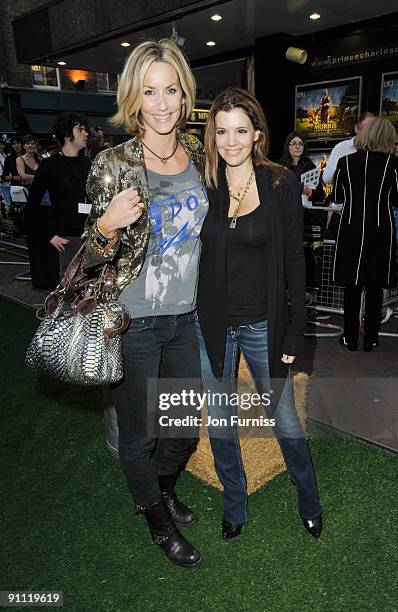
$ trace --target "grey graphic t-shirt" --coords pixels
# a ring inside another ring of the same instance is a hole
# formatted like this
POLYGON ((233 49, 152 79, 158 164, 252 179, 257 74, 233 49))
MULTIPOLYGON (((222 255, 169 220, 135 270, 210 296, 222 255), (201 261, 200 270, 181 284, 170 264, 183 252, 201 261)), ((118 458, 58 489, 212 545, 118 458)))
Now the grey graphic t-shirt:
POLYGON ((151 230, 147 254, 139 276, 135 281, 122 292, 120 299, 128 308, 133 318, 148 316, 182 314, 194 310, 196 306, 196 296, 200 247, 199 234, 208 209, 207 194, 191 161, 183 172, 177 175, 163 175, 147 170, 151 200, 150 212, 151 230))

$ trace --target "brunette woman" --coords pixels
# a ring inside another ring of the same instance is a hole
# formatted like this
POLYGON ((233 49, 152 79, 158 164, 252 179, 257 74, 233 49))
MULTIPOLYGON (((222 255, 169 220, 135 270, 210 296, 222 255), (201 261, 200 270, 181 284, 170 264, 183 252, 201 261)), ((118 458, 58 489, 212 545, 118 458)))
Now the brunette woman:
POLYGON ((209 402, 209 416, 228 419, 226 428, 211 426, 209 432, 217 474, 224 488, 224 511, 222 525, 222 537, 227 539, 237 536, 247 519, 247 488, 238 435, 230 417, 236 413, 236 402, 227 402, 224 398, 235 391, 235 375, 239 350, 243 353, 259 393, 273 398, 272 416, 275 420, 274 430, 287 466, 297 491, 299 513, 307 530, 317 539, 321 534, 322 517, 314 471, 306 439, 297 415, 292 394, 289 368, 302 348, 305 322, 305 282, 301 193, 300 186, 292 172, 268 160, 269 136, 265 117, 257 100, 245 90, 229 88, 217 97, 210 110, 205 135, 206 167, 206 181, 209 188, 209 211, 201 232, 202 248, 198 294, 202 373, 204 388, 224 400, 219 402, 209 402))
POLYGON ((24 152, 21 156, 17 158, 16 163, 18 174, 24 186, 28 188, 30 187, 39 164, 39 158, 36 151, 36 142, 32 134, 26 134, 22 139, 22 144, 24 152))
POLYGON ((11 185, 16 186, 21 184, 21 180, 17 170, 16 161, 18 157, 22 155, 22 140, 18 137, 13 137, 11 143, 11 148, 9 153, 6 157, 4 165, 3 172, 1 179, 11 183, 11 185))

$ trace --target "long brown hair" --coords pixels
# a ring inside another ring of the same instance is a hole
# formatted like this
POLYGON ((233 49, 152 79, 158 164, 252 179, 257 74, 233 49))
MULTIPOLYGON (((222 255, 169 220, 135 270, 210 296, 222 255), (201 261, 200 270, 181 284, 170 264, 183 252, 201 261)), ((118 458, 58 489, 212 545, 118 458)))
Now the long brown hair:
POLYGON ((248 116, 255 130, 260 132, 258 140, 253 144, 252 155, 254 165, 262 165, 270 169, 272 174, 272 182, 275 186, 279 181, 284 171, 284 168, 268 159, 269 147, 270 142, 268 126, 266 121, 265 116, 259 103, 248 91, 234 87, 229 87, 218 95, 211 107, 207 120, 204 140, 206 156, 205 176, 207 187, 218 187, 217 177, 220 160, 216 144, 216 132, 215 119, 218 112, 223 111, 228 112, 235 108, 241 108, 248 116))
POLYGON ((281 164, 290 169, 294 166, 293 159, 290 152, 289 147, 291 141, 295 138, 299 138, 303 143, 303 151, 301 156, 299 162, 306 163, 311 162, 308 153, 308 148, 307 143, 304 136, 301 132, 296 131, 292 131, 287 136, 284 143, 282 155, 280 161, 281 164))

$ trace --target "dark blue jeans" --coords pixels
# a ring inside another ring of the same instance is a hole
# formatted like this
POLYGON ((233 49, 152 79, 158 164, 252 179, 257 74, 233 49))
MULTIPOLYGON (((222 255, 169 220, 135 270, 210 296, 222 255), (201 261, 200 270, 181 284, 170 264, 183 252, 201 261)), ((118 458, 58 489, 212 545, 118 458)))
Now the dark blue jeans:
MULTIPOLYGON (((275 418, 274 434, 277 438, 288 470, 297 488, 299 513, 303 518, 313 519, 323 511, 320 505, 315 475, 306 438, 297 415, 292 394, 290 376, 289 374, 277 407, 271 415, 271 408, 264 406, 267 416, 275 418)), ((201 359, 202 379, 205 392, 227 394, 236 393, 236 372, 239 350, 242 352, 254 380, 259 395, 268 394, 270 390, 267 338, 267 320, 244 326, 227 326, 227 335, 223 378, 220 382, 213 376, 199 324, 197 323, 201 359)), ((237 429, 232 426, 222 429, 209 427, 209 434, 217 474, 224 488, 224 519, 230 522, 241 524, 247 521, 247 486, 237 429)), ((231 414, 236 414, 237 408, 225 400, 225 395, 221 395, 221 400, 208 403, 209 415, 212 419, 226 418, 229 424, 231 414)))
MULTIPOLYGON (((169 475, 177 473, 184 465, 197 440, 197 431, 191 427, 189 431, 192 437, 159 437, 151 425, 151 420, 157 413, 158 390, 150 387, 160 378, 173 380, 173 391, 178 393, 182 389, 186 389, 188 379, 191 386, 192 379, 197 381, 195 391, 199 393, 200 369, 199 349, 193 313, 188 314, 140 318, 132 319, 129 327, 123 338, 123 346, 125 375, 122 381, 112 386, 111 394, 117 413, 119 433, 119 458, 126 477, 129 489, 137 505, 149 505, 161 497, 157 475, 169 475)), ((184 416, 184 407, 180 416, 184 416)))

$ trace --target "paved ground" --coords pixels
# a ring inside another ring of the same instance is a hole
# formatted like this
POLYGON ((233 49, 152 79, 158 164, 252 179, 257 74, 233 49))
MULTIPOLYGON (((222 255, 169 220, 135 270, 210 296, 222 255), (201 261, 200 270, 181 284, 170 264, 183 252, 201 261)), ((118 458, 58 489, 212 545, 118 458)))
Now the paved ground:
MULTIPOLYGON (((397 416, 398 392, 398 364, 397 360, 398 348, 398 315, 392 313, 388 321, 382 327, 383 332, 397 333, 397 337, 380 337, 380 346, 371 353, 366 353, 361 350, 351 352, 340 346, 337 337, 307 338, 304 353, 297 359, 296 368, 309 374, 311 382, 310 386, 309 413, 315 423, 322 424, 322 431, 333 434, 337 431, 347 432, 398 451, 398 420, 397 416)), ((1 251, 0 256, 0 293, 22 303, 30 305, 43 303, 47 291, 32 289, 30 281, 24 280, 16 280, 15 276, 29 270, 29 262, 20 255, 26 255, 26 251, 11 248, 9 252, 1 251), (18 265, 5 262, 20 261, 27 265, 18 265)), ((329 319, 318 322, 340 326, 344 323, 342 315, 332 315, 329 319)), ((309 325, 307 331, 334 332, 309 325)), ((5 246, 0 243, 0 248, 5 246)))

